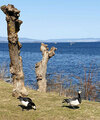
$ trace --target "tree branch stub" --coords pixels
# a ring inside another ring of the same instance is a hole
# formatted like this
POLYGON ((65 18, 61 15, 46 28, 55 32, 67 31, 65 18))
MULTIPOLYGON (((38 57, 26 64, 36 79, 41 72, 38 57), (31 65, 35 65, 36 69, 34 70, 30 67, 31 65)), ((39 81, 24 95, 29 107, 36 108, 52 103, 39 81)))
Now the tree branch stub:
POLYGON ((35 67, 36 77, 38 84, 38 91, 42 92, 46 92, 47 82, 46 77, 47 67, 47 63, 50 58, 55 55, 55 50, 58 48, 52 47, 50 51, 49 50, 48 45, 43 43, 41 43, 40 51, 42 52, 42 60, 40 62, 36 63, 35 67))
POLYGON ((9 53, 10 57, 10 73, 12 74, 13 82, 13 87, 14 85, 13 92, 13 96, 17 96, 21 95, 23 96, 28 94, 26 89, 24 85, 24 76, 22 62, 22 57, 20 55, 20 50, 22 46, 20 42, 18 41, 18 37, 17 33, 18 33, 20 29, 20 25, 22 24, 22 21, 18 19, 20 15, 20 11, 16 8, 15 9, 14 5, 9 4, 6 6, 7 5, 1 6, 1 10, 6 14, 7 27, 8 37, 9 53))

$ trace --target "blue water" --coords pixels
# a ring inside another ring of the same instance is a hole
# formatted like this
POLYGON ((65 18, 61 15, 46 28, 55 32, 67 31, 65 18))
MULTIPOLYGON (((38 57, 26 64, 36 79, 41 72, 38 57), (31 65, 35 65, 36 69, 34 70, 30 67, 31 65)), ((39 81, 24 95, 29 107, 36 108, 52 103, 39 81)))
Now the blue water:
MULTIPOLYGON (((48 47, 50 48, 54 45, 57 49, 57 51, 55 51, 55 56, 54 56, 48 61, 47 74, 51 74, 51 78, 55 73, 59 74, 62 74, 63 76, 67 76, 66 75, 70 77, 72 75, 82 77, 80 78, 84 79, 84 68, 86 68, 88 73, 91 65, 91 69, 94 69, 95 76, 94 77, 94 81, 99 81, 100 79, 100 42, 93 42, 91 43, 75 43, 71 45, 70 43, 58 43, 56 44, 52 43, 48 43, 48 47)), ((25 77, 25 84, 32 85, 35 83, 36 83, 35 72, 35 64, 41 60, 42 59, 42 55, 40 51, 40 43, 23 43, 22 45, 21 54, 23 61, 23 69, 25 77)), ((9 68, 9 64, 10 60, 9 56, 8 45, 7 43, 0 43, 0 64, 5 63, 7 64, 8 70, 9 68)), ((74 81, 77 82, 77 81, 78 80, 74 81)))

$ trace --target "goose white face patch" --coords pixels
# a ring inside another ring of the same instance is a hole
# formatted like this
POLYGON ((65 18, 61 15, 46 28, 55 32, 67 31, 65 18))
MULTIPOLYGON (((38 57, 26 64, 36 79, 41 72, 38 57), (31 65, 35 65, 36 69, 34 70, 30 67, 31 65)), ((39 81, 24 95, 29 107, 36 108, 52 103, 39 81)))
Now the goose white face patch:
POLYGON ((27 101, 21 101, 22 105, 27 106, 29 102, 27 101))
POLYGON ((81 91, 80 91, 77 93, 81 94, 81 91))
POLYGON ((33 109, 36 109, 36 106, 33 106, 33 109))

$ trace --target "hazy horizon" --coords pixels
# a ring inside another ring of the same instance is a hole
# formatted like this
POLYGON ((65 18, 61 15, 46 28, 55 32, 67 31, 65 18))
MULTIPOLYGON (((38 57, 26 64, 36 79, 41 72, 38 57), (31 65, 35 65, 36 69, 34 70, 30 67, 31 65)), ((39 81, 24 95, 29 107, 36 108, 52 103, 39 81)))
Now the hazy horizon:
MULTIPOLYGON (((33 39, 26 37, 28 38, 20 37, 19 40, 21 42, 100 42, 100 38, 67 38, 53 39, 41 40, 37 39, 33 39)), ((0 42, 7 42, 7 40, 8 42, 7 37, 4 37, 0 36, 0 42)))

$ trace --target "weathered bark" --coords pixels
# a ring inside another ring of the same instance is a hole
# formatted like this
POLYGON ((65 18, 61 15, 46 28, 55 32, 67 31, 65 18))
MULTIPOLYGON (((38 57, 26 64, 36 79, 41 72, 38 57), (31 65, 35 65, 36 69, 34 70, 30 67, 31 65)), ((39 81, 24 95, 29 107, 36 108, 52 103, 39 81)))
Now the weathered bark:
POLYGON ((42 43, 41 42, 41 46, 40 50, 42 53, 43 58, 42 59, 40 62, 36 63, 35 68, 36 77, 38 85, 38 91, 42 92, 46 92, 47 82, 46 77, 47 67, 47 63, 50 58, 55 55, 55 50, 58 48, 52 47, 50 51, 47 50, 50 48, 46 47, 49 45, 42 43))
POLYGON ((17 9, 12 5, 8 4, 6 7, 5 5, 1 7, 1 9, 6 15, 7 26, 8 36, 9 53, 10 57, 10 62, 11 60, 10 67, 10 72, 12 75, 13 82, 13 86, 14 86, 12 95, 15 96, 23 95, 21 96, 23 96, 28 94, 26 89, 24 85, 24 76, 22 62, 22 57, 20 55, 20 50, 22 46, 20 42, 18 41, 18 37, 17 33, 18 33, 20 29, 20 25, 22 24, 22 21, 18 19, 20 15, 20 11, 17 9))

